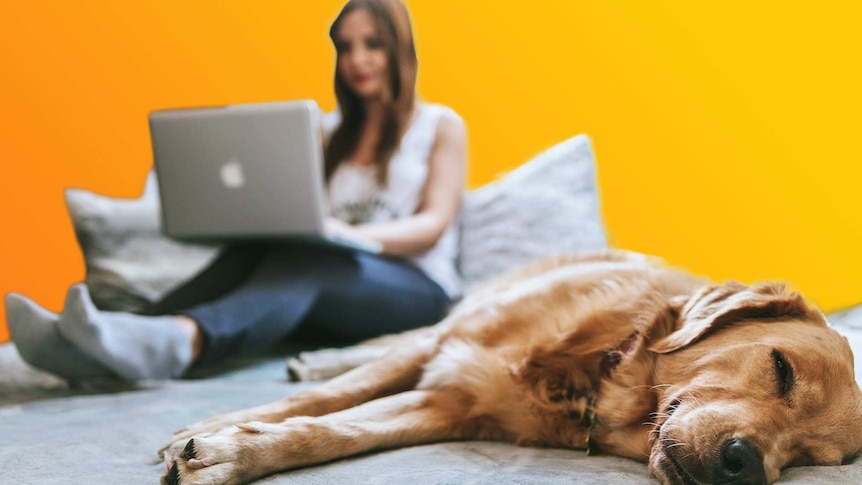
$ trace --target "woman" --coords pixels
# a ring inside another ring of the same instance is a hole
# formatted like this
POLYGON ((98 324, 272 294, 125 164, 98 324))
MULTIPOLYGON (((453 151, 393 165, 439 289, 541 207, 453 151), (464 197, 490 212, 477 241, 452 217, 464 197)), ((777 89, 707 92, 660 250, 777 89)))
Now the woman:
POLYGON ((455 265, 457 241, 454 224, 463 188, 466 161, 465 130, 459 117, 448 108, 415 101, 417 63, 408 12, 398 0, 350 0, 329 30, 337 53, 335 88, 339 111, 324 117, 325 167, 331 211, 326 228, 334 233, 378 243, 384 248, 381 256, 337 250, 322 246, 278 245, 238 245, 223 253, 213 265, 142 315, 97 310, 84 285, 70 287, 62 314, 50 313, 21 295, 7 294, 6 303, 10 332, 23 358, 35 366, 71 379, 116 376, 129 380, 180 377, 194 366, 209 366, 228 357, 255 353, 290 335, 300 327, 326 332, 342 340, 356 340, 430 324, 440 320, 460 288, 455 265))

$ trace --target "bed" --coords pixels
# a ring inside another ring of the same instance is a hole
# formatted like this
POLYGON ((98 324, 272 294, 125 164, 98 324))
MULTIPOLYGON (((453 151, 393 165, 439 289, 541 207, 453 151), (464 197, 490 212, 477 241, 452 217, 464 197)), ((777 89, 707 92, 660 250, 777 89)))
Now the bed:
MULTIPOLYGON (((279 349, 278 353, 250 361, 235 362, 216 373, 182 380, 139 383, 133 386, 104 382, 73 387, 64 381, 31 368, 21 361, 12 345, 6 344, 0 346, 0 482, 13 484, 157 483, 164 467, 155 454, 174 430, 205 417, 272 401, 315 385, 286 382, 284 355, 298 351, 300 347, 279 349)), ((645 464, 626 459, 606 456, 586 456, 583 451, 573 450, 525 448, 503 443, 477 442, 456 442, 413 447, 359 456, 319 466, 277 474, 260 480, 260 484, 323 484, 346 483, 423 485, 428 484, 652 484, 645 464)), ((781 484, 862 484, 862 460, 845 466, 790 468, 783 473, 781 484)), ((856 356, 862 356, 862 307, 829 317, 835 327, 849 337, 856 356)), ((857 377, 862 372, 857 359, 857 377)))
MULTIPOLYGON (((286 382, 285 357, 321 344, 298 341, 288 343, 259 358, 233 361, 222 367, 179 380, 123 384, 113 381, 70 383, 27 366, 10 343, 0 345, 0 482, 17 484, 157 483, 164 470, 156 454, 175 430, 209 416, 272 401, 301 391, 315 384, 286 382)), ((591 143, 586 136, 578 136, 551 148, 501 180, 465 196, 460 267, 469 285, 528 260, 562 250, 605 247, 606 243, 600 217, 591 143)), ((337 483, 396 484, 652 484, 644 463, 608 456, 587 456, 583 451, 526 448, 508 444, 484 442, 452 442, 386 451, 265 477, 258 484, 328 484, 337 483)), ((110 199, 80 190, 67 191, 67 203, 84 256, 91 293, 99 307, 134 311, 193 275, 218 253, 217 247, 187 245, 162 239, 158 230, 157 188, 151 180, 140 198, 127 200, 110 199)), ((862 462, 836 467, 807 467, 785 470, 781 484, 862 484, 862 462)), ((857 377, 862 359, 862 306, 829 316, 834 326, 848 337, 857 356, 857 377)))

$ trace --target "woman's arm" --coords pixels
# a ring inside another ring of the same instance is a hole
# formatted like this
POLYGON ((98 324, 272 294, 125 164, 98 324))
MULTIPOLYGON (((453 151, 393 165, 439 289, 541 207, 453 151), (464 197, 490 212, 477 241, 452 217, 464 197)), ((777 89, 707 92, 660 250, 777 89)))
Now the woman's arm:
POLYGON ((458 212, 465 182, 467 157, 466 150, 466 134, 464 125, 460 118, 447 114, 442 117, 438 123, 429 163, 429 172, 419 209, 412 216, 388 222, 362 224, 354 226, 331 221, 330 230, 363 240, 375 241, 383 244, 383 254, 404 256, 414 254, 433 247, 458 212))

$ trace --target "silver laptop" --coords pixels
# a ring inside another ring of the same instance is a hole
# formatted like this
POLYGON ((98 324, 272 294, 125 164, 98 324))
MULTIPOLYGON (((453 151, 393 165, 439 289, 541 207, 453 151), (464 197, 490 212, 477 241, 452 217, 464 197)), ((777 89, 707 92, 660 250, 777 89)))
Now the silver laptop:
POLYGON ((322 142, 320 136, 320 112, 314 100, 155 111, 149 117, 156 172, 159 183, 163 214, 163 231, 169 236, 183 240, 212 241, 260 239, 289 239, 317 241, 372 252, 379 252, 381 246, 347 239, 327 237, 323 229, 327 212, 324 194, 322 142))

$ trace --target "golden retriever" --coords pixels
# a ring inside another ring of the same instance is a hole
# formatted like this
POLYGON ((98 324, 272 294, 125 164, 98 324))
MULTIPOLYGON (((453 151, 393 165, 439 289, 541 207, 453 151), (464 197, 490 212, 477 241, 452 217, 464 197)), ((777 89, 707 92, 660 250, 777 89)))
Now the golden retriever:
POLYGON ((830 328, 822 314, 779 284, 744 285, 736 283, 713 285, 636 254, 611 251, 549 258, 511 273, 470 294, 438 325, 375 341, 358 353, 371 357, 382 344, 392 347, 383 355, 317 387, 270 404, 206 420, 179 432, 163 451, 167 484, 240 484, 286 469, 316 464, 375 450, 451 440, 501 440, 531 446, 576 448, 645 461, 656 480, 668 484, 768 484, 776 481, 784 467, 807 464, 836 465, 852 460, 862 449, 862 394, 855 380, 852 354, 846 339, 830 328))

